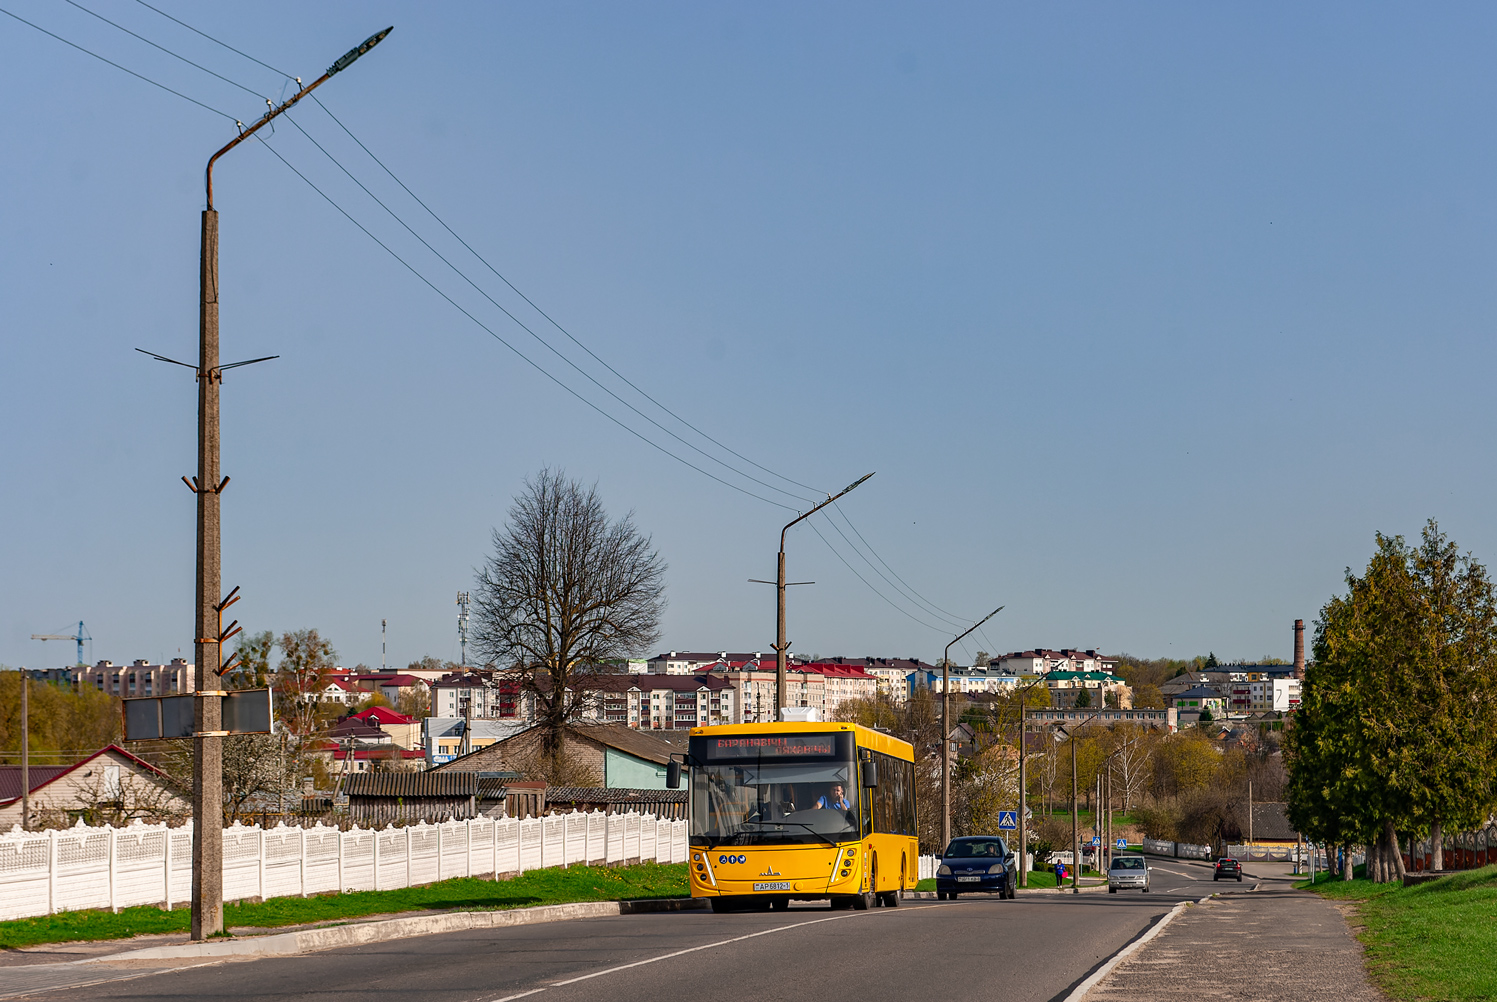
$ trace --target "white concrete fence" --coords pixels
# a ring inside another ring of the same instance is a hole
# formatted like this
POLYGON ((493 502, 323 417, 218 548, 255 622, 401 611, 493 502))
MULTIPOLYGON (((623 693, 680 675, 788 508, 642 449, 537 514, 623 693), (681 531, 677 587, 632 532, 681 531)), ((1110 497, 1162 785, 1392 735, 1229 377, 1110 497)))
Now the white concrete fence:
MULTIPOLYGON (((522 819, 483 818, 394 828, 341 830, 335 827, 231 826, 223 831, 223 897, 227 901, 349 891, 398 889, 456 877, 498 875, 573 864, 602 865, 639 861, 679 863, 687 860, 687 823, 633 813, 586 812, 522 819)), ((70 829, 0 834, 0 921, 79 909, 158 905, 170 907, 189 901, 191 892, 191 823, 176 828, 138 823, 121 828, 79 826, 70 829)))
POLYGON ((1212 859, 1212 850, 1210 846, 1196 845, 1144 838, 1142 842, 1142 850, 1147 853, 1172 856, 1177 858, 1194 859, 1212 859))

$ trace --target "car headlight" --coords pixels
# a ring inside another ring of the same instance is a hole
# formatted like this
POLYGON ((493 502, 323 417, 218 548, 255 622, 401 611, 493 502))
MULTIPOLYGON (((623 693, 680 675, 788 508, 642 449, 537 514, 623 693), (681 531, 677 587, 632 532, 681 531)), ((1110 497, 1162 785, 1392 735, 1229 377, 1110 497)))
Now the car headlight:
POLYGON ((1004 867, 1002 863, 995 863, 990 866, 987 872, 990 874, 1000 874, 1004 872, 1004 867))
POLYGON ((941 864, 936 871, 938 875, 947 876, 951 875, 951 870, 949 866, 945 864, 941 864))

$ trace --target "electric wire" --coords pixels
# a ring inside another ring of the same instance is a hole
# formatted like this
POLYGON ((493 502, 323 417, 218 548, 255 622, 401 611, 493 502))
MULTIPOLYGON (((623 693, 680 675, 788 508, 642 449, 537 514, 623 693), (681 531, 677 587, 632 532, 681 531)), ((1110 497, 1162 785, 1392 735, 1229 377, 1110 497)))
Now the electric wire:
MULTIPOLYGON (((883 576, 886 582, 888 581, 887 576, 878 571, 877 566, 872 563, 847 536, 837 524, 836 522, 829 517, 827 517, 826 521, 858 556, 872 569, 881 576, 883 576)), ((951 628, 955 628, 959 629, 966 624, 954 621, 950 626, 942 624, 939 628, 944 632, 949 632, 951 628)), ((898 593, 897 586, 893 586, 896 588, 896 593, 901 595, 901 599, 905 597, 902 593, 898 593)), ((885 601, 890 601, 890 600, 885 597, 885 601)), ((869 587, 873 587, 871 583, 869 587)), ((916 606, 917 610, 920 607, 916 606)), ((919 610, 923 612, 925 610, 919 610)))
POLYGON ((19 16, 4 8, 0 8, 0 12, 48 36, 151 85, 238 124, 239 120, 235 116, 207 104, 128 68, 19 16))
MULTIPOLYGON (((719 483, 745 495, 786 510, 796 509, 718 477, 657 443, 597 405, 530 358, 444 292, 363 225, 261 137, 260 143, 323 199, 433 291, 538 372, 607 419, 665 455, 719 483)), ((360 141, 321 101, 316 102, 343 131, 458 242, 548 322, 612 374, 682 424, 735 457, 780 480, 812 491, 818 490, 754 462, 686 421, 617 371, 538 306, 464 240, 360 141)), ((595 385, 655 427, 719 465, 762 486, 803 502, 807 499, 747 474, 697 447, 628 403, 570 360, 495 300, 415 231, 288 115, 288 120, 351 180, 419 241, 505 315, 595 385)), ((134 71, 0 7, 0 12, 111 66, 238 124, 237 118, 134 71)), ((883 601, 917 624, 940 633, 946 631, 917 617, 892 600, 863 576, 813 524, 811 528, 838 560, 883 601)), ((838 506, 838 512, 875 558, 913 594, 908 596, 883 574, 829 518, 829 523, 860 558, 904 598, 918 596, 871 546, 838 506)), ((258 97, 263 95, 157 44, 71 0, 65 2, 206 73, 258 97)), ((266 68, 292 79, 285 73, 144 2, 136 0, 158 14, 266 68)), ((942 618, 939 608, 924 600, 942 618)))
POLYGON ((135 0, 141 5, 163 17, 261 66, 285 77, 289 80, 296 80, 295 76, 268 64, 203 31, 192 26, 148 3, 144 0, 135 0))
POLYGON ((857 571, 826 538, 817 527, 814 521, 805 522, 822 541, 838 560, 872 591, 898 612, 920 625, 944 635, 948 632, 945 628, 931 625, 918 618, 901 606, 895 603, 882 593, 857 571))
POLYGON ((579 366, 499 302, 423 237, 351 172, 331 153, 302 127, 291 113, 284 116, 295 128, 356 185, 412 236, 492 305, 559 359, 613 399, 656 428, 710 461, 769 490, 775 491, 805 503, 807 498, 753 476, 725 462, 695 445, 641 411, 579 366))
MULTIPOLYGON (((508 316, 514 322, 569 364, 580 373, 591 380, 598 387, 635 413, 666 433, 671 435, 684 445, 697 451, 708 459, 721 465, 737 474, 753 481, 765 487, 804 502, 806 499, 740 471, 703 451, 662 426, 657 422, 643 414, 639 410, 620 398, 610 390, 558 352, 547 342, 501 305, 496 302, 466 276, 410 227, 397 215, 345 168, 324 148, 293 120, 291 116, 287 115, 287 119, 292 122, 295 127, 363 190, 424 245, 434 254, 473 286, 482 295, 508 316)), ((498 339, 528 363, 546 375, 559 385, 565 388, 580 400, 637 436, 673 458, 715 480, 757 499, 762 500, 788 510, 796 510, 790 506, 780 503, 743 489, 706 471, 660 446, 601 409, 595 404, 576 392, 516 349, 495 332, 479 321, 470 313, 459 306, 458 308, 492 335, 498 339)), ((267 143, 263 143, 267 148, 299 176, 343 214, 352 222, 378 243, 388 252, 431 287, 455 306, 458 305, 449 297, 397 255, 386 245, 373 236, 371 232, 366 229, 299 171, 295 168, 267 143)), ((248 88, 201 66, 156 43, 149 40, 93 12, 71 0, 65 1, 83 11, 92 15, 118 29, 156 48, 216 77, 259 97, 260 95, 248 88)), ((8 14, 16 19, 84 52, 140 78, 174 94, 210 110, 216 110, 189 97, 127 69, 90 51, 25 20, 0 7, 0 12, 8 14)), ((239 121, 233 117, 223 112, 217 112, 234 121, 239 121)))
POLYGON ((822 494, 826 492, 783 475, 750 459, 703 431, 657 400, 599 356, 534 302, 455 231, 392 171, 315 95, 311 95, 312 100, 388 175, 440 225, 481 263, 555 328, 621 381, 670 416, 708 441, 741 460, 770 475, 793 485, 822 494))
POLYGON ((268 141, 257 135, 256 139, 279 160, 349 221, 434 292, 530 366, 590 408, 647 444, 669 457, 723 485, 748 496, 786 510, 796 510, 789 506, 765 497, 723 479, 677 455, 623 422, 575 390, 529 357, 457 302, 375 235, 279 153, 268 141))
POLYGON ((835 502, 832 506, 872 554, 904 587, 907 593, 917 604, 925 606, 933 614, 952 620, 955 625, 964 626, 968 621, 956 614, 937 606, 914 589, 883 559, 861 533, 842 509, 835 502))
POLYGON ((264 98, 264 95, 246 86, 201 65, 113 21, 73 0, 63 0, 68 4, 129 35, 205 73, 255 96, 264 98))
MULTIPOLYGON (((738 459, 775 478, 798 487, 820 494, 827 493, 817 488, 805 484, 783 475, 748 458, 705 432, 663 404, 624 375, 593 351, 584 343, 576 337, 519 289, 504 275, 496 269, 493 265, 465 240, 438 214, 407 185, 361 140, 325 105, 320 100, 316 95, 311 95, 312 99, 333 122, 358 145, 363 152, 367 155, 444 229, 478 260, 483 265, 548 322, 577 346, 621 381, 669 416, 714 445, 738 459)), ((137 3, 187 29, 263 67, 279 74, 289 79, 296 79, 293 75, 270 65, 227 43, 183 21, 148 3, 144 0, 136 0, 137 3)), ((679 441, 701 454, 727 468, 732 470, 732 467, 695 446, 688 443, 683 439, 646 417, 645 419, 670 434, 679 441)), ((808 500, 796 494, 766 483, 740 471, 734 469, 734 472, 746 477, 763 486, 803 501, 808 500)), ((138 38, 166 52, 207 72, 212 73, 212 71, 202 67, 159 45, 140 36, 134 35, 138 38)), ((531 330, 526 327, 505 310, 506 314, 511 316, 516 322, 544 344, 560 357, 572 364, 572 363, 531 330)), ((608 392, 642 417, 646 416, 626 403, 604 387, 589 375, 589 379, 601 388, 608 392)), ((461 272, 443 258, 445 264, 446 263, 461 275, 467 281, 477 289, 476 285, 461 272)), ((368 192, 368 189, 349 174, 350 178, 374 198, 373 194, 368 192)), ((89 13, 94 13, 77 4, 72 0, 66 1, 89 13)), ((405 227, 405 223, 392 212, 390 214, 405 227)), ((480 293, 493 302, 492 298, 480 289, 480 293)), ((95 16, 111 24, 115 23, 95 14, 95 16)), ((339 164, 338 165, 346 174, 350 173, 339 164)), ((578 366, 573 365, 579 371, 586 375, 578 366)), ((391 211, 381 202, 381 207, 391 211)), ((232 83, 227 78, 218 77, 232 83)), ((128 29, 120 28, 132 34, 128 29)), ((244 89, 242 85, 234 84, 244 89)), ((423 245, 427 242, 422 239, 423 245)), ((215 72, 213 76, 219 76, 215 72)), ((429 243, 427 248, 431 249, 429 243)), ((433 253, 437 252, 433 248, 433 253)))

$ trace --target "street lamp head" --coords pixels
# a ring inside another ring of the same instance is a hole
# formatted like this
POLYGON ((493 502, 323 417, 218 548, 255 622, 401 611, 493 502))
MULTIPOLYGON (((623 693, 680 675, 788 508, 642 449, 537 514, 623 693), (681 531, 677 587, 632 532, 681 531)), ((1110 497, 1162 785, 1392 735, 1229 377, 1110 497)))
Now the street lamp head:
POLYGON ((365 40, 362 44, 351 50, 334 62, 327 70, 327 76, 333 75, 345 69, 380 42, 394 29, 392 25, 365 40))
POLYGON ((864 482, 872 477, 875 473, 871 472, 852 483, 837 495, 839 497, 848 493, 864 482))

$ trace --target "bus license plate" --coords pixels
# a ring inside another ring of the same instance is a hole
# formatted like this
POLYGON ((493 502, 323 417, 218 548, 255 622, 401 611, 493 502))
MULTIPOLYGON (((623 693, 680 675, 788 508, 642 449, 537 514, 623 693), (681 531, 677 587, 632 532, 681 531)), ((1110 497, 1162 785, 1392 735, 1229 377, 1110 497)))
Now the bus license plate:
POLYGON ((757 882, 753 884, 753 891, 787 891, 791 890, 791 882, 757 882))
POLYGON ((982 876, 959 876, 955 879, 959 882, 980 882, 982 876))

